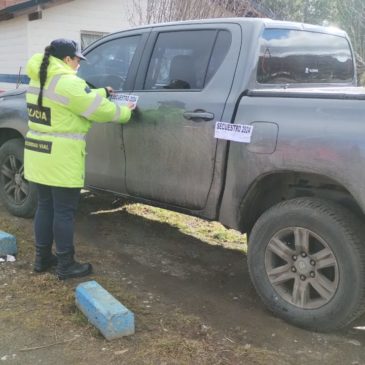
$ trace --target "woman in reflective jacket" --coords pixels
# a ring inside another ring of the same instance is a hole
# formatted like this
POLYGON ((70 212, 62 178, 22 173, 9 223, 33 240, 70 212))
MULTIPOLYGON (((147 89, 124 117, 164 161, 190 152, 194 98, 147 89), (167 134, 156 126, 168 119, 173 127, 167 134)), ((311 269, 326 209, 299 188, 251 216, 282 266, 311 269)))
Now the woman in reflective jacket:
POLYGON ((90 263, 81 264, 74 260, 74 220, 81 189, 84 185, 85 167, 85 136, 93 122, 108 122, 127 123, 131 115, 131 106, 119 106, 106 99, 112 91, 111 87, 96 89, 90 89, 84 80, 76 75, 80 60, 85 58, 79 50, 76 42, 65 39, 57 39, 45 48, 45 53, 32 56, 27 65, 27 73, 31 81, 26 95, 29 120, 29 129, 25 142, 24 166, 26 179, 36 184, 38 195, 38 204, 34 222, 36 255, 34 271, 42 272, 57 264, 56 272, 60 279, 87 275, 93 270, 90 263), (54 240, 56 248, 56 257, 51 253, 54 240))

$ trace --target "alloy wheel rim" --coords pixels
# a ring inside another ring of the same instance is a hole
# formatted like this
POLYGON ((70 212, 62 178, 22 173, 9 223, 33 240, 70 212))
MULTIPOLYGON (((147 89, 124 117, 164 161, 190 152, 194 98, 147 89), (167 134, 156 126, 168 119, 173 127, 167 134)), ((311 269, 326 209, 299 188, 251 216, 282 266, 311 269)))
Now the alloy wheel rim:
POLYGON ((1 174, 1 183, 3 191, 7 199, 20 206, 26 199, 29 193, 29 183, 25 180, 24 175, 24 166, 22 162, 17 159, 14 155, 8 155, 3 162, 0 172, 1 174))
POLYGON ((302 309, 316 309, 321 307, 331 301, 337 291, 339 283, 339 272, 337 260, 332 250, 325 240, 309 229, 298 227, 289 227, 276 233, 270 240, 265 252, 265 265, 266 273, 271 284, 280 297, 291 304, 302 309))

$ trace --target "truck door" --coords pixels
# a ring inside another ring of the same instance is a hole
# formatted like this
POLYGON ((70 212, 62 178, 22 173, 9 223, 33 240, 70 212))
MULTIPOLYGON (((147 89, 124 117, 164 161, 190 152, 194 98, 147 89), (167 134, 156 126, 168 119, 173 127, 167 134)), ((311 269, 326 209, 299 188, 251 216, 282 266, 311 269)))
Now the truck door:
POLYGON ((205 206, 212 183, 215 165, 217 141, 214 137, 215 122, 220 120, 230 91, 240 49, 240 27, 235 24, 218 24, 159 27, 152 30, 138 73, 134 94, 139 96, 138 109, 134 119, 123 128, 123 136, 126 158, 126 186, 128 194, 151 200, 191 209, 201 209, 205 206))
MULTIPOLYGON (((86 52, 87 61, 82 63, 78 74, 91 85, 95 87, 100 87, 111 86, 113 89, 125 92, 131 91, 135 80, 136 71, 141 54, 148 37, 150 30, 146 28, 142 30, 117 33, 99 41, 86 52)), ((122 129, 119 123, 94 123, 92 128, 87 136, 86 181, 86 185, 117 192, 125 193, 125 160, 122 142, 122 129)))

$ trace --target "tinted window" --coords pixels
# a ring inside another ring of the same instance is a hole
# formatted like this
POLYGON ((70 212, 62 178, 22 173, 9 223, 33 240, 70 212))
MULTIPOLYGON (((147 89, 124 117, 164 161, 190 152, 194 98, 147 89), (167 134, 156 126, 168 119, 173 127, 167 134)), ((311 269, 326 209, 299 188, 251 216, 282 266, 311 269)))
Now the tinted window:
POLYGON ((198 31, 184 31, 160 33, 156 42, 151 59, 148 70, 144 89, 199 89, 203 88, 207 71, 208 63, 210 59, 213 47, 217 34, 217 30, 200 30, 198 31))
POLYGON ((326 34, 304 31, 281 29, 266 29, 261 39, 260 50, 257 72, 257 81, 264 84, 291 83, 336 83, 351 82, 354 74, 353 63, 352 57, 348 41, 344 37, 326 34))
POLYGON ((140 38, 140 36, 134 36, 130 37, 115 39, 102 44, 88 53, 86 56, 87 58, 87 62, 82 62, 79 72, 80 76, 87 81, 97 87, 111 86, 116 90, 123 90, 124 84, 126 80, 131 63, 140 38))

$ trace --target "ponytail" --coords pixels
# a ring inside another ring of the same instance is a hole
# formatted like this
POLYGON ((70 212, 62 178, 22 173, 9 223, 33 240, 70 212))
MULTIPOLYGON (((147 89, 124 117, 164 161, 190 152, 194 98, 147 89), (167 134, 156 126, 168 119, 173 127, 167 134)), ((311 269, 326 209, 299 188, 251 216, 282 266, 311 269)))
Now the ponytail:
POLYGON ((47 77, 47 71, 49 64, 49 58, 51 55, 54 47, 52 46, 47 46, 45 49, 44 56, 41 64, 39 73, 40 85, 40 90, 38 98, 38 105, 41 109, 42 107, 43 95, 43 91, 44 87, 47 77))

